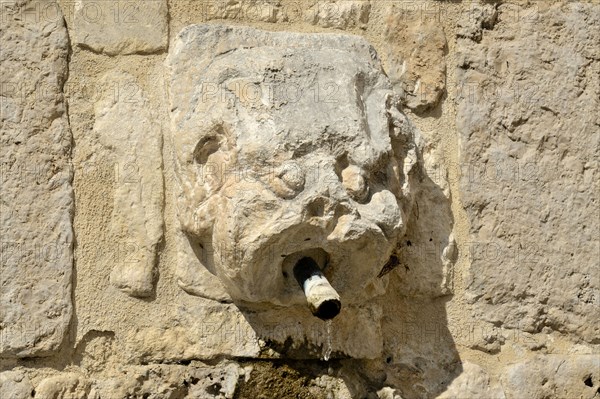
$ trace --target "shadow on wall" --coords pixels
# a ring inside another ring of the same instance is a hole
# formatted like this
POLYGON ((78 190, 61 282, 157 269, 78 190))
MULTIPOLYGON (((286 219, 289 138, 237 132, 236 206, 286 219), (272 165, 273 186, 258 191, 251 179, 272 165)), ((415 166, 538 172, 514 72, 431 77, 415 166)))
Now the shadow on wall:
POLYGON ((462 371, 461 361, 448 326, 446 303, 451 298, 453 287, 453 266, 457 257, 457 248, 451 234, 454 222, 450 202, 440 187, 428 176, 424 175, 405 237, 400 243, 398 268, 392 272, 387 292, 382 301, 384 316, 382 323, 384 343, 386 379, 384 385, 396 388, 403 398, 432 398, 442 393, 446 388, 462 371))

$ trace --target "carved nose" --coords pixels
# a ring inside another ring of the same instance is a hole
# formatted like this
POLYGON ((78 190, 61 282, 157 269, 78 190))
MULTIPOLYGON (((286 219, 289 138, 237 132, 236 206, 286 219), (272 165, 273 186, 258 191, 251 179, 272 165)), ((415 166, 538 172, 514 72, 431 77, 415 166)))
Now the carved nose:
POLYGON ((314 187, 308 202, 306 202, 305 209, 306 220, 313 218, 317 218, 317 223, 325 223, 324 227, 336 222, 342 216, 349 214, 359 217, 358 211, 351 204, 350 199, 337 174, 334 165, 330 164, 321 164, 319 171, 318 178, 313 181, 314 187))
POLYGON ((321 217, 325 215, 329 211, 330 205, 330 201, 327 197, 320 196, 313 199, 308 203, 306 208, 308 217, 321 217))
POLYGON ((336 219, 347 214, 352 214, 355 212, 350 205, 328 197, 318 196, 309 201, 306 207, 307 216, 308 218, 315 217, 324 217, 328 216, 336 219))

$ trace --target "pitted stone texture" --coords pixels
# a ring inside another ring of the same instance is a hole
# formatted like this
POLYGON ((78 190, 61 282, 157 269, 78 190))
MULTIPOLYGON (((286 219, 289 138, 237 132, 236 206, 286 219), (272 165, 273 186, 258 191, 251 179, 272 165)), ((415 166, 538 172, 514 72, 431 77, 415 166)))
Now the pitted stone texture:
POLYGON ((244 316, 234 305, 211 302, 204 306, 187 306, 183 305, 169 309, 168 314, 172 316, 161 325, 152 325, 124 331, 122 355, 128 363, 146 363, 173 362, 197 359, 213 359, 232 356, 244 358, 251 358, 260 356, 261 348, 258 336, 244 316))
POLYGON ((479 4, 474 2, 469 4, 469 7, 462 13, 457 23, 458 28, 456 35, 459 38, 463 38, 470 39, 476 42, 480 42, 483 36, 483 31, 484 29, 488 30, 493 29, 498 17, 498 12, 495 5, 491 4, 479 4))
POLYGON ((233 399, 239 380, 243 380, 246 370, 239 364, 227 361, 223 361, 213 366, 205 365, 199 362, 193 362, 190 366, 174 365, 122 366, 114 369, 109 376, 95 380, 92 393, 97 395, 89 398, 123 398, 136 397, 152 399, 176 399, 180 398, 199 399, 233 399))
POLYGON ((242 1, 236 0, 216 0, 214 1, 204 2, 199 5, 202 10, 202 16, 205 21, 216 19, 222 19, 244 21, 276 22, 289 21, 290 17, 293 18, 302 12, 302 5, 294 5, 289 11, 281 6, 281 1, 277 0, 246 0, 242 1))
POLYGON ((459 83, 457 124, 461 142, 461 197, 471 223, 471 267, 467 297, 473 303, 474 315, 499 327, 519 329, 530 333, 557 331, 567 334, 571 339, 597 343, 600 330, 597 321, 600 317, 598 267, 599 240, 598 193, 600 178, 598 171, 600 124, 598 110, 600 106, 600 32, 596 28, 600 22, 600 5, 587 3, 552 4, 540 8, 541 3, 523 9, 507 4, 498 6, 498 21, 490 31, 484 31, 480 43, 467 39, 459 39, 458 79, 459 83))
MULTIPOLYGON (((483 368, 476 364, 466 361, 462 363, 462 370, 459 376, 454 379, 443 393, 439 395, 436 399, 476 398, 497 399, 507 399, 500 384, 491 382, 490 376, 483 368)), ((522 395, 517 395, 514 398, 526 397, 522 395)))
POLYGON ((251 369, 230 361, 223 361, 210 365, 195 361, 188 365, 114 365, 90 376, 85 370, 74 367, 68 372, 57 373, 41 380, 33 388, 25 376, 22 381, 29 385, 25 396, 15 396, 22 391, 4 391, 5 373, 0 374, 0 392, 8 392, 13 396, 2 396, 2 399, 19 399, 23 398, 58 399, 146 398, 151 399, 180 399, 184 398, 195 399, 232 399, 240 382, 246 378, 251 369))
POLYGON ((419 11, 412 11, 411 7, 397 6, 391 6, 386 21, 385 43, 383 48, 386 55, 386 69, 395 90, 403 99, 407 107, 420 112, 435 107, 439 102, 445 90, 446 84, 446 64, 445 55, 447 51, 447 44, 445 35, 440 22, 437 18, 428 18, 419 11))
POLYGON ((100 399, 97 395, 92 392, 91 381, 75 372, 67 372, 43 379, 35 388, 35 398, 44 399, 76 399, 81 398, 100 399))
POLYGON ((366 29, 370 13, 371 5, 369 0, 354 1, 344 0, 328 0, 324 1, 318 1, 313 5, 303 12, 305 13, 305 20, 311 24, 320 26, 325 28, 346 29, 350 29, 357 28, 366 29))
MULTIPOLYGON (((315 34, 271 33, 248 28, 212 25, 186 27, 177 37, 167 60, 170 78, 171 115, 179 220, 201 265, 219 278, 225 290, 233 299, 249 302, 269 302, 280 305, 305 305, 306 300, 284 260, 295 253, 320 248, 330 256, 325 275, 340 294, 343 305, 362 302, 384 292, 388 276, 378 277, 405 228, 404 215, 411 210, 415 190, 416 150, 413 128, 397 108, 396 100, 372 47, 362 39, 352 36, 315 34), (356 176, 349 191, 342 179, 356 176)), ((189 292, 202 292, 202 285, 193 289, 184 283, 189 292)))
MULTIPOLYGON (((58 13, 55 18, 46 18, 41 21, 23 16, 40 9, 40 2, 1 2, 2 23, 0 30, 2 89, 0 125, 0 148, 0 222, 2 234, 0 255, 0 356, 48 356, 60 346, 71 317, 71 283, 73 234, 72 229, 73 196, 71 187, 72 173, 70 162, 71 140, 66 108, 62 90, 67 74, 68 38, 62 15, 58 13)), ((47 6, 59 8, 52 1, 47 6)))
POLYGON ((600 391, 600 358, 596 355, 569 354, 571 355, 552 355, 540 356, 533 359, 512 365, 502 374, 501 381, 507 398, 530 398, 534 399, 555 398, 597 398, 600 391))
POLYGON ((161 51, 167 49, 168 31, 168 10, 166 0, 148 0, 120 1, 104 0, 100 1, 90 0, 80 0, 75 2, 74 19, 74 42, 79 45, 95 51, 111 55, 140 53, 145 54, 161 51))
POLYGON ((111 241, 120 243, 124 250, 116 256, 105 257, 107 262, 106 268, 112 269, 111 280, 113 285, 132 296, 145 297, 153 294, 159 243, 163 237, 163 222, 162 207, 164 201, 162 167, 162 133, 160 124, 156 122, 157 118, 148 107, 146 95, 134 76, 118 71, 112 71, 101 80, 102 87, 112 87, 117 89, 104 91, 101 98, 95 104, 95 115, 94 130, 108 158, 108 162, 116 167, 114 187, 114 198, 111 222, 111 241))
POLYGON ((0 373, 0 398, 21 399, 28 399, 32 397, 33 387, 25 372, 20 370, 11 370, 0 373))

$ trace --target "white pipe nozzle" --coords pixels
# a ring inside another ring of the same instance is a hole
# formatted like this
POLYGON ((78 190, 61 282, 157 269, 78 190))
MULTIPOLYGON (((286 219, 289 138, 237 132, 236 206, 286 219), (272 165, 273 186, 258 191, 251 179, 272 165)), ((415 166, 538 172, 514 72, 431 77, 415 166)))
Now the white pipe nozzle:
POLYGON ((319 268, 315 261, 309 257, 304 257, 298 261, 294 268, 294 275, 299 284, 302 288, 307 299, 308 304, 311 311, 315 316, 325 320, 332 319, 339 314, 341 307, 340 296, 330 284, 319 268))

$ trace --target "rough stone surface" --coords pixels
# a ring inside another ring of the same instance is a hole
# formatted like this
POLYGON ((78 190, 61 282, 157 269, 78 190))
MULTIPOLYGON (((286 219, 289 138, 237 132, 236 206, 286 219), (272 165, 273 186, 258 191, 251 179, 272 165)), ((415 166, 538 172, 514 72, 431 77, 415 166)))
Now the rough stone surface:
POLYGON ((445 91, 446 83, 446 64, 445 55, 447 51, 446 37, 440 23, 439 17, 426 17, 420 12, 405 8, 401 2, 399 7, 392 6, 387 17, 386 26, 384 52, 386 56, 386 70, 397 93, 402 96, 406 106, 417 111, 424 111, 437 105, 445 91))
POLYGON ((277 22, 288 21, 290 17, 294 18, 297 14, 302 12, 302 7, 298 4, 298 8, 290 15, 281 9, 281 1, 277 0, 273 1, 269 0, 246 0, 242 1, 236 0, 216 0, 209 2, 204 2, 199 4, 202 14, 202 19, 206 21, 216 19, 253 21, 268 22, 277 22))
POLYGON ((471 3, 470 8, 461 14, 461 18, 457 22, 457 29, 456 36, 459 38, 469 39, 477 43, 481 42, 483 35, 483 31, 492 29, 497 21, 498 15, 497 7, 491 4, 485 4, 471 3))
POLYGON ((445 300, 440 299, 436 300, 425 299, 420 302, 414 299, 411 294, 401 301, 395 298, 403 293, 398 288, 402 282, 396 282, 388 288, 395 295, 389 295, 384 302, 382 328, 384 347, 383 357, 385 365, 381 373, 373 373, 383 379, 382 385, 395 388, 402 397, 411 398, 434 398, 441 394, 452 381, 464 372, 458 350, 454 345, 454 338, 446 326, 445 300))
POLYGON ((479 42, 469 39, 459 39, 458 74, 460 91, 457 115, 461 152, 461 196, 469 217, 472 245, 470 249, 472 259, 467 299, 474 304, 474 315, 498 326, 519 329, 530 333, 558 331, 574 339, 597 344, 600 331, 597 321, 600 316, 598 266, 599 241, 598 196, 599 175, 597 162, 599 154, 600 122, 597 110, 600 106, 600 33, 597 27, 600 22, 600 8, 597 4, 569 3, 543 7, 532 5, 515 14, 514 5, 499 5, 497 23, 488 26, 479 42))
POLYGON ((35 391, 35 398, 46 399, 68 399, 85 398, 90 397, 91 387, 91 382, 83 376, 73 372, 67 372, 61 374, 46 378, 37 385, 35 391))
MULTIPOLYGON (((93 378, 86 377, 84 370, 78 369, 53 375, 43 379, 33 387, 25 376, 8 377, 22 380, 17 388, 6 392, 13 396, 2 396, 3 399, 37 398, 46 399, 74 399, 131 398, 170 399, 186 398, 193 399, 232 399, 240 383, 252 376, 252 367, 245 367, 230 361, 224 361, 211 365, 195 362, 189 366, 175 365, 118 366, 96 374, 93 378), (16 396, 22 393, 27 396, 16 396)), ((4 372, 0 377, 0 389, 4 389, 4 372)))
POLYGON ((381 356, 383 346, 381 326, 382 311, 378 305, 363 306, 346 306, 328 327, 326 323, 312 316, 308 310, 303 307, 290 309, 283 317, 280 311, 273 310, 245 315, 250 326, 261 339, 265 340, 269 346, 285 357, 304 359, 323 359, 346 358, 373 359, 381 356), (361 325, 360 329, 352 328, 361 325))
POLYGON ((194 362, 191 366, 167 365, 159 365, 124 367, 117 369, 120 373, 114 372, 93 382, 93 388, 91 398, 116 398, 139 397, 158 399, 194 398, 203 399, 217 398, 222 399, 232 399, 240 379, 243 381, 246 370, 236 363, 225 361, 212 366, 213 367, 194 362))
MULTIPOLYGON (((437 399, 466 398, 507 399, 500 384, 495 384, 491 383, 489 374, 481 367, 475 364, 465 361, 462 365, 462 373, 455 379, 452 382, 442 394, 437 397, 437 399)), ((513 396, 516 398, 521 397, 521 394, 513 396)))
POLYGON ((102 52, 110 55, 139 53, 146 54, 167 49, 168 31, 167 19, 168 15, 167 1, 163 0, 125 1, 126 2, 111 1, 79 0, 75 2, 74 19, 74 42, 81 46, 85 47, 97 52, 102 52))
POLYGON ((540 356, 528 361, 517 363, 507 368, 501 379, 507 398, 525 397, 535 399, 552 398, 597 398, 600 393, 600 358, 596 355, 587 355, 574 354, 570 355, 554 355, 540 356))
POLYGON ((217 359, 223 357, 234 357, 249 358, 258 357, 263 349, 257 333, 235 306, 213 303, 208 305, 181 307, 171 310, 172 316, 158 325, 145 326, 126 333, 129 335, 123 338, 123 354, 128 363, 150 363, 186 361, 197 359, 217 359), (227 317, 222 316, 227 313, 227 317))
POLYGON ((28 377, 24 371, 18 370, 14 370, 12 371, 7 371, 0 373, 0 398, 21 399, 29 399, 33 390, 33 387, 28 377))
MULTIPOLYGON (((67 76, 68 36, 61 14, 40 21, 30 18, 22 18, 24 12, 35 12, 36 2, 3 2, 0 6, 3 20, 0 30, 2 88, 0 126, 0 196, 0 221, 2 234, 0 256, 0 356, 47 356, 60 346, 71 318, 71 285, 73 232, 71 220, 73 211, 72 172, 70 163, 71 137, 62 89, 67 76)), ((57 5, 48 1, 49 8, 57 5)))
POLYGON ((354 1, 342 0, 329 0, 325 1, 319 1, 304 11, 305 19, 309 23, 326 28, 345 29, 360 28, 365 29, 368 22, 371 5, 369 0, 354 1))
POLYGON ((124 250, 117 255, 106 258, 108 268, 112 268, 111 281, 116 287, 133 296, 145 297, 153 294, 159 245, 163 237, 163 220, 162 209, 164 201, 162 167, 162 133, 160 124, 156 123, 156 117, 147 106, 147 99, 139 84, 133 76, 119 71, 113 71, 105 76, 101 82, 104 87, 111 86, 117 89, 102 91, 102 97, 95 103, 95 117, 94 130, 107 154, 107 161, 115 167, 115 175, 113 211, 111 221, 112 240, 121 243, 124 250))

